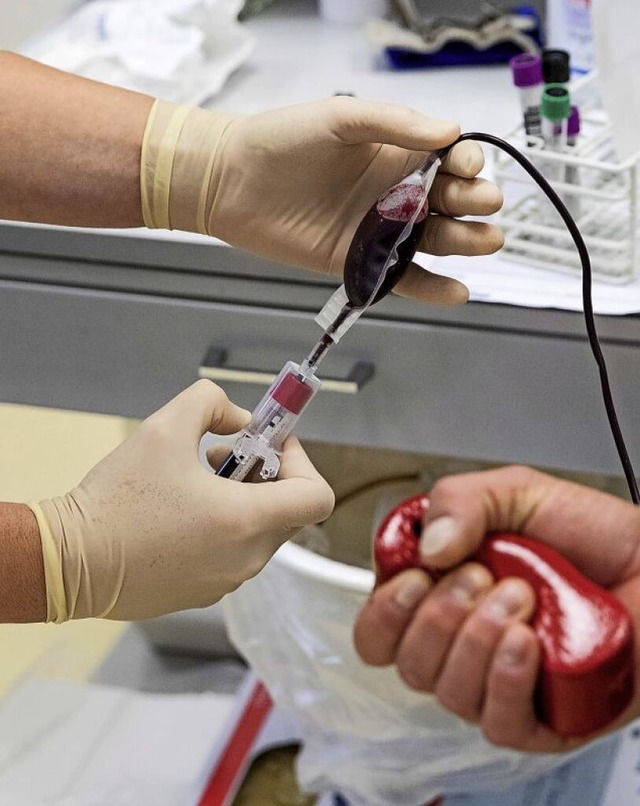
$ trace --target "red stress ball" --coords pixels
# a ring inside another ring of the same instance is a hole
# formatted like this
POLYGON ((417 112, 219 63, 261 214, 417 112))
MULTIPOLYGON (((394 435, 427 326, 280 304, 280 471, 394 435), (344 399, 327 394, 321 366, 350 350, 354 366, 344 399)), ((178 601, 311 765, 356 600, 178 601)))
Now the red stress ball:
MULTIPOLYGON (((513 534, 501 533, 488 536, 472 559, 485 565, 497 580, 515 575, 529 583, 535 591, 537 604, 531 622, 541 645, 541 664, 536 696, 536 705, 539 718, 560 736, 584 737, 603 728, 616 718, 631 701, 634 687, 632 618, 617 598, 581 574, 560 554, 538 541, 513 534)), ((423 516, 429 504, 428 494, 421 494, 405 500, 388 514, 376 534, 374 544, 374 556, 378 583, 384 582, 403 570, 413 567, 423 567, 418 552, 423 516)), ((439 574, 425 567, 435 580, 439 574)))

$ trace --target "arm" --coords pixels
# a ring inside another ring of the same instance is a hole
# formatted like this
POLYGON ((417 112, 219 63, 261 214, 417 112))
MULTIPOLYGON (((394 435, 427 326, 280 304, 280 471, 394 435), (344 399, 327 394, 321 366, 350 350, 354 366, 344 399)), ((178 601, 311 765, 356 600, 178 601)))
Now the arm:
POLYGON ((140 196, 140 151, 143 134, 153 98, 75 76, 43 65, 15 54, 0 51, 0 189, 0 218, 76 226, 117 227, 142 227, 140 196))
MULTIPOLYGON (((434 120, 406 107, 349 98, 335 98, 244 116, 180 106, 59 71, 14 54, 0 51, 0 218, 76 226, 113 227, 161 227, 206 233, 273 260, 341 276, 347 250, 359 221, 379 195, 422 162, 425 152, 450 144, 460 132, 456 123, 434 120)), ((484 164, 481 148, 469 142, 456 145, 445 161, 430 193, 430 216, 420 249, 433 254, 488 254, 500 248, 504 239, 499 229, 489 223, 459 219, 492 214, 501 206, 501 194, 495 185, 477 177, 484 164)), ((412 265, 397 289, 403 295, 432 302, 455 303, 465 301, 468 292, 461 284, 412 265)))
POLYGON ((43 562, 38 526, 33 513, 27 506, 20 504, 0 503, 0 532, 2 539, 2 548, 0 558, 0 622, 27 622, 44 621, 46 613, 46 601, 43 562))

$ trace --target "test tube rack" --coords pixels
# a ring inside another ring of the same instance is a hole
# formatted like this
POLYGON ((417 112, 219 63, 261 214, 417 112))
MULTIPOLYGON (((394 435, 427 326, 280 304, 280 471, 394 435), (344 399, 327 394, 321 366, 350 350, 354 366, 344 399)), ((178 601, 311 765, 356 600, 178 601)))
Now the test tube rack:
MULTIPOLYGON (((625 283, 640 275, 640 259, 638 193, 640 150, 622 162, 617 160, 611 127, 606 114, 597 104, 597 93, 591 93, 594 100, 592 108, 581 106, 581 132, 575 145, 562 152, 545 151, 543 142, 526 136, 521 124, 508 132, 506 138, 533 162, 545 174, 570 210, 584 238, 590 253, 594 278, 611 283, 625 283)), ((502 254, 504 258, 550 270, 573 274, 581 274, 579 258, 571 237, 558 213, 532 179, 506 154, 497 151, 494 164, 494 177, 503 192, 505 202, 498 221, 505 233, 506 241, 502 254)))

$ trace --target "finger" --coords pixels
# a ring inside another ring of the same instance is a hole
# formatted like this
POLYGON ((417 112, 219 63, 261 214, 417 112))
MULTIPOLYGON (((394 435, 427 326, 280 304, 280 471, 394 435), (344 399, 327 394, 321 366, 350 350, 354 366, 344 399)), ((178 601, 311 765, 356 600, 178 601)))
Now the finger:
POLYGON ((496 649, 509 625, 517 621, 526 621, 531 615, 535 606, 534 592, 524 581, 513 578, 500 581, 468 618, 456 636, 435 688, 435 694, 445 707, 466 720, 478 721, 481 716, 485 693, 485 685, 496 649))
POLYGON ((251 413, 231 402, 224 391, 210 380, 201 379, 183 391, 148 419, 156 423, 175 429, 177 433, 183 433, 185 428, 198 440, 208 431, 218 434, 233 434, 247 425, 251 418, 251 413))
POLYGON ((376 666, 384 666, 394 662, 398 646, 407 627, 416 609, 429 591, 432 584, 427 574, 419 569, 412 569, 399 574, 387 583, 375 589, 361 610, 354 628, 354 643, 356 650, 364 662, 376 666))
POLYGON ((444 159, 440 171, 452 174, 465 178, 474 178, 483 168, 485 163, 484 154, 481 148, 477 143, 468 140, 457 144, 450 150, 444 159))
POLYGON ((464 304, 468 300, 469 294, 467 287, 456 279, 434 273, 412 262, 405 272, 402 278, 394 288, 394 292, 400 296, 431 304, 452 305, 464 304))
POLYGON ((543 541, 557 550, 589 577, 601 585, 609 586, 624 579, 633 569, 640 543, 640 524, 635 506, 614 496, 564 480, 555 478, 526 467, 512 466, 483 472, 462 474, 440 479, 431 490, 429 509, 425 515, 420 550, 423 561, 440 569, 455 565, 474 552, 486 534, 497 531, 511 531, 543 541))
POLYGON ((454 122, 431 119, 410 108, 393 104, 368 101, 361 99, 341 97, 326 101, 329 112, 329 123, 336 136, 345 143, 353 144, 364 143, 384 143, 411 150, 426 151, 441 148, 455 141, 461 132, 459 126, 454 122))
POLYGON ((490 215, 498 211, 502 207, 503 199, 500 189, 492 182, 482 179, 465 179, 445 174, 437 174, 429 194, 429 210, 448 216, 490 215))
POLYGON ((446 568, 456 565, 475 551, 488 532, 507 529, 520 533, 527 519, 549 487, 536 478, 536 472, 527 468, 503 468, 485 473, 466 473, 439 479, 431 490, 429 507, 423 519, 423 528, 420 544, 420 554, 423 561, 438 568, 446 568))
POLYGON ((253 505, 265 533, 278 535, 283 534, 281 542, 289 538, 283 532, 294 533, 303 527, 321 522, 329 517, 336 501, 332 489, 312 464, 297 438, 289 437, 284 443, 278 479, 273 482, 250 485, 253 505))
POLYGON ((396 655, 396 662, 399 674, 408 686, 415 690, 425 692, 433 691, 441 668, 458 631, 481 597, 494 581, 485 566, 470 563, 443 578, 435 587, 432 593, 418 609, 406 630, 396 655))
POLYGON ((427 223, 419 249, 434 256, 459 255, 468 256, 493 254, 501 249, 504 244, 504 233, 496 226, 485 222, 465 221, 440 215, 432 215, 427 218, 427 223))
POLYGON ((481 723, 483 732, 487 739, 495 745, 535 752, 554 752, 568 749, 565 741, 538 722, 534 709, 534 693, 537 680, 540 655, 538 640, 532 628, 524 624, 513 624, 505 633, 498 647, 488 674, 485 700, 481 723))

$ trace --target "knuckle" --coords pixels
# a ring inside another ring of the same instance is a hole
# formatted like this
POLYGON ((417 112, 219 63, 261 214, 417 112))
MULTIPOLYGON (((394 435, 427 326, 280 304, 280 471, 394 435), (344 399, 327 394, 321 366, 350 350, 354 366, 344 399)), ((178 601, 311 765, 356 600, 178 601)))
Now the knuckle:
POLYGON ((470 658, 486 657, 492 655, 502 632, 500 628, 490 622, 483 621, 482 623, 475 619, 470 619, 468 624, 464 628, 459 637, 460 644, 464 649, 470 658))
POLYGON ((426 251, 431 254, 436 255, 446 254, 446 228, 444 225, 445 222, 441 216, 437 215, 430 215, 427 221, 427 225, 425 234, 426 238, 426 251))
POLYGON ((228 402, 228 397, 225 391, 211 380, 202 378, 195 382, 194 388, 198 393, 204 397, 212 399, 219 403, 228 402))
POLYGON ((436 595, 426 602, 416 615, 415 620, 416 626, 422 633, 440 638, 447 638, 457 632, 466 613, 461 606, 446 600, 444 596, 436 595))
POLYGON ((149 440, 154 444, 163 443, 171 436, 173 430, 169 425, 165 418, 156 413, 152 415, 142 422, 138 429, 139 433, 149 440))
POLYGON ((447 710, 455 714, 466 721, 471 722, 477 722, 479 718, 478 710, 469 703, 462 699, 459 691, 454 691, 440 683, 435 687, 434 694, 442 706, 447 710))
POLYGON ((483 237, 486 247, 489 253, 494 253, 500 250, 505 245, 505 234, 499 227, 492 225, 487 225, 486 231, 483 237))
POLYGON ((433 501, 436 496, 441 499, 445 499, 458 491, 460 484, 460 476, 452 476, 444 476, 436 481, 431 490, 431 500, 433 501))
POLYGON ((436 178, 429 194, 429 204, 432 209, 436 209, 441 213, 447 215, 447 211, 449 207, 448 201, 451 199, 452 193, 451 187, 452 183, 445 178, 436 177, 436 178))
POLYGON ((504 726, 490 723, 484 724, 480 725, 482 733, 486 740, 495 746, 507 749, 516 749, 518 745, 518 741, 512 730, 506 730, 504 726))
POLYGON ((419 665, 412 659, 411 661, 405 660, 398 663, 398 674, 406 685, 413 691, 424 693, 432 693, 433 689, 433 683, 423 667, 419 665))
POLYGON ((334 96, 321 102, 328 117, 331 123, 339 129, 343 129, 350 125, 352 116, 358 99, 348 96, 334 96))
POLYGON ((300 507, 296 515, 296 528, 321 522, 327 520, 332 513, 335 505, 335 494, 333 490, 326 480, 319 475, 314 482, 309 494, 304 502, 300 502, 300 507))
POLYGON ((335 506, 335 492, 326 480, 322 479, 321 488, 319 492, 317 511, 317 521, 325 521, 332 513, 335 506))
POLYGON ((510 487, 524 489, 535 486, 538 483, 545 479, 544 474, 530 467, 523 465, 514 464, 500 468, 495 471, 496 477, 506 482, 510 487))

